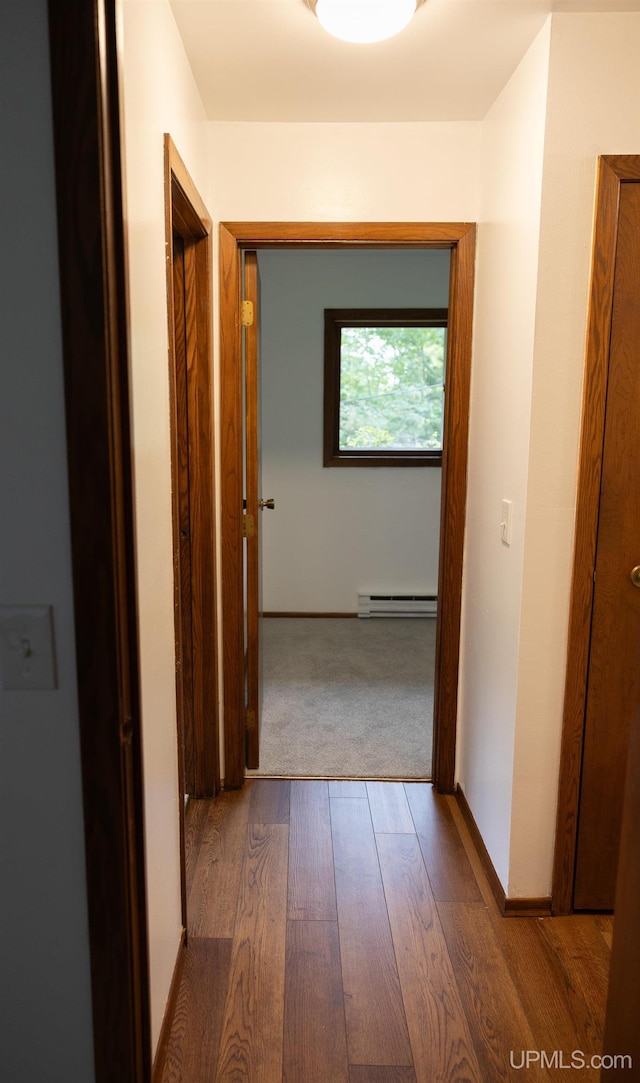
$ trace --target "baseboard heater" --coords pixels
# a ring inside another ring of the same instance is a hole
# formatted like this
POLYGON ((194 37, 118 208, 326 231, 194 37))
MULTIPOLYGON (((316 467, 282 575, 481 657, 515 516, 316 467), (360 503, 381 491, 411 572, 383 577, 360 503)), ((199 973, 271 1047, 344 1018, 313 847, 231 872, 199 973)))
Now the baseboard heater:
POLYGON ((358 617, 424 617, 435 618, 437 614, 437 595, 417 594, 358 594, 358 617))

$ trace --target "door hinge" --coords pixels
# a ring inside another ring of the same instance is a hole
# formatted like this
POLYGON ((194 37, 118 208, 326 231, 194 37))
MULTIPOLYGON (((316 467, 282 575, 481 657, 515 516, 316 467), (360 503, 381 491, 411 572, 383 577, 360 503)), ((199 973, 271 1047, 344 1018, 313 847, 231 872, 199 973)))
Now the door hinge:
POLYGON ((243 300, 241 304, 241 323, 243 327, 252 326, 254 322, 254 313, 253 302, 249 300, 243 300))
POLYGON ((257 729, 257 725, 256 712, 252 710, 245 710, 245 727, 247 732, 253 732, 257 729))
POLYGON ((255 527, 253 515, 244 514, 242 522, 242 534, 243 538, 252 538, 255 533, 255 527))

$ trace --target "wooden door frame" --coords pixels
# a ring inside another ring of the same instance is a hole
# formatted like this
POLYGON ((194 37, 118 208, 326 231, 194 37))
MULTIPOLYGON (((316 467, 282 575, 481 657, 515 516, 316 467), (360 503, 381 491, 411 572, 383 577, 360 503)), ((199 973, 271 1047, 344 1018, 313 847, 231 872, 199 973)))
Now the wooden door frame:
POLYGON ((77 679, 83 796, 95 1076, 97 1083, 147 1083, 151 1076, 151 1035, 149 1006, 142 758, 129 393, 128 318, 117 59, 116 13, 114 0, 66 3, 48 0, 58 234, 77 679))
POLYGON ((246 505, 246 513, 253 518, 253 534, 247 538, 246 557, 246 576, 247 620, 246 624, 247 650, 246 678, 247 684, 247 707, 251 721, 247 724, 246 747, 246 763, 251 770, 259 767, 261 678, 261 550, 262 528, 259 501, 262 497, 260 471, 260 430, 259 419, 260 403, 259 348, 260 311, 259 300, 259 271, 256 252, 245 252, 243 295, 253 306, 254 313, 252 322, 245 329, 244 369, 245 381, 246 505), (253 458, 256 470, 249 470, 249 464, 253 458))
POLYGON ((573 566, 569 620, 567 658, 552 893, 552 912, 559 915, 572 913, 575 872, 579 802, 584 733, 600 493, 606 407, 615 264, 618 230, 620 187, 624 182, 640 182, 640 155, 635 155, 603 156, 599 158, 582 413, 573 566))
POLYGON ((474 223, 383 223, 225 222, 220 224, 220 296, 222 572, 225 788, 239 788, 244 780, 244 677, 242 508, 243 492, 242 421, 242 331, 240 318, 243 250, 264 249, 446 248, 451 250, 448 347, 443 452, 439 573, 439 613, 436 647, 434 705, 434 783, 441 792, 454 792, 455 757, 461 598, 468 446, 468 431, 476 228, 474 223))
MULTIPOLYGON (((214 796, 220 789, 217 659, 215 499, 213 433, 212 324, 212 220, 169 134, 164 135, 165 177, 165 231, 167 250, 167 305, 168 309, 174 577, 176 624, 176 690, 177 694, 179 775, 187 794, 200 798, 214 796), (175 325, 173 239, 174 231, 185 241, 186 347, 187 351, 189 468, 188 477, 181 480, 188 485, 190 500, 191 553, 192 677, 194 702, 193 727, 184 712, 181 665, 184 654, 180 616, 180 589, 179 574, 180 529, 178 500, 179 472, 179 432, 175 325)), ((180 793, 182 857, 184 861, 184 794, 180 793)))

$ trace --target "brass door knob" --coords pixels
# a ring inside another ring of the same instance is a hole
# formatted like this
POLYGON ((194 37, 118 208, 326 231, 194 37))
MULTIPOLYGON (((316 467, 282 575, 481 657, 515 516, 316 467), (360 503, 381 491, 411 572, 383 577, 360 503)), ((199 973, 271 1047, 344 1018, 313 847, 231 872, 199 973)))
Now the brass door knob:
MULTIPOLYGON (((270 498, 265 500, 258 500, 258 506, 263 509, 268 508, 273 510, 275 507, 275 502, 274 498, 270 498)), ((640 567, 639 569, 640 573, 640 567)))
POLYGON ((630 577, 632 583, 636 588, 640 588, 640 565, 637 565, 631 570, 630 577))

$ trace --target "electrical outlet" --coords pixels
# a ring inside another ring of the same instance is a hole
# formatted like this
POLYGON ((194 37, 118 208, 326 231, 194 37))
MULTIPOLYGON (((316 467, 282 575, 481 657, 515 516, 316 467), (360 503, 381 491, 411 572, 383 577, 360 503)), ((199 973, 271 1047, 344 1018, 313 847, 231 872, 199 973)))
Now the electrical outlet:
POLYGON ((0 606, 0 683, 3 690, 51 690, 57 688, 54 648, 52 610, 50 606, 0 606))

